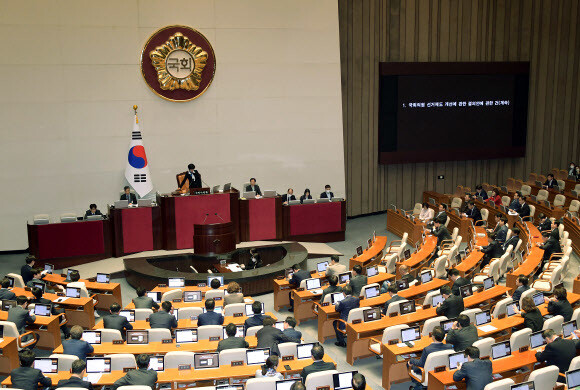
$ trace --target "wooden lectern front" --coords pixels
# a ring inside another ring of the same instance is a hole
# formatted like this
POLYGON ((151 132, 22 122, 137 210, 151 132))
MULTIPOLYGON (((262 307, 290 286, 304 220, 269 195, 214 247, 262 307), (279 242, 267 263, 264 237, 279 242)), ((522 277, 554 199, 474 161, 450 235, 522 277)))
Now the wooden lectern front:
POLYGON ((211 255, 227 253, 236 250, 236 230, 233 222, 225 222, 225 223, 203 224, 194 224, 194 234, 193 238, 194 244, 194 251, 195 255, 211 255))

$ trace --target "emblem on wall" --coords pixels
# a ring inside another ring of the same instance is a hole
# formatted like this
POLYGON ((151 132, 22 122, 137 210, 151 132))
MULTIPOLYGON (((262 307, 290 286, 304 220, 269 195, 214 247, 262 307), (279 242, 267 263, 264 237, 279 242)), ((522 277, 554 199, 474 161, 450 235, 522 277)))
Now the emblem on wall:
POLYGON ((154 93, 167 100, 181 102, 193 100, 202 95, 210 85, 214 77, 216 66, 215 54, 211 45, 205 36, 195 29, 185 26, 174 25, 165 27, 157 31, 148 39, 141 53, 141 69, 145 82, 154 93))

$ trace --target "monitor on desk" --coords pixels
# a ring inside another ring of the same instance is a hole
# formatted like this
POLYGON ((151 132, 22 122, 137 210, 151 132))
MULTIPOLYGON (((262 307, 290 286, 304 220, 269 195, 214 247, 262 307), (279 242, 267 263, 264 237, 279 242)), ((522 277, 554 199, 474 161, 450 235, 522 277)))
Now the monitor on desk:
POLYGON ((44 271, 49 274, 52 274, 54 270, 54 266, 53 264, 45 263, 44 267, 44 271))
POLYGON ((379 286, 371 286, 373 287, 366 288, 365 291, 364 296, 365 294, 365 299, 368 299, 376 297, 380 295, 380 290, 379 286))
MULTIPOLYGON (((234 337, 241 337, 241 338, 245 337, 245 328, 243 324, 239 325, 236 325, 236 333, 234 337)), ((227 334, 226 330, 226 326, 223 326, 223 335, 222 339, 224 340, 228 338, 229 337, 227 334)))
POLYGON ((332 293, 331 296, 331 303, 334 304, 335 304, 341 301, 345 298, 344 294, 341 292, 337 293, 332 293))
POLYGON ((364 322, 376 321, 377 320, 381 319, 381 308, 379 307, 374 307, 372 308, 363 310, 363 314, 364 322))
POLYGON ((400 280, 395 282, 396 285, 398 290, 404 290, 409 288, 409 283, 406 281, 404 280, 400 280))
POLYGON ((274 327, 280 330, 283 331, 285 330, 284 325, 285 321, 276 321, 274 326, 276 326, 274 327))
POLYGON ((535 390, 534 383, 534 381, 530 381, 526 382, 517 384, 511 385, 510 390, 535 390))
POLYGON ((109 283, 110 281, 110 274, 106 273, 97 273, 96 278, 96 282, 99 283, 109 283))
POLYGON ((170 287, 175 288, 184 287, 185 285, 185 278, 168 278, 168 281, 167 286, 170 287))
POLYGON ((198 341, 198 337, 197 330, 196 328, 190 328, 188 329, 176 329, 175 332, 175 338, 176 344, 185 343, 193 343, 198 341))
POLYGON ((58 373, 58 359, 56 358, 37 358, 34 360, 33 367, 36 369, 40 370, 42 373, 47 374, 54 374, 58 373))
POLYGON ((462 298, 465 298, 473 295, 472 285, 470 284, 462 286, 458 289, 460 289, 460 294, 462 298))
POLYGON ((452 319, 450 319, 442 321, 440 323, 441 328, 446 332, 450 331, 452 329, 453 323, 457 320, 454 318, 452 319))
POLYGON ((7 311, 11 308, 16 306, 17 304, 18 303, 14 300, 2 300, 2 311, 7 311))
POLYGON ((217 279, 220 283, 220 286, 223 286, 224 284, 224 277, 222 276, 208 276, 207 279, 207 285, 210 286, 211 286, 211 282, 213 279, 217 279))
POLYGON ((81 290, 80 288, 72 287, 68 287, 67 285, 66 290, 66 297, 73 298, 80 298, 81 294, 81 290))
POLYGON ((341 273, 338 275, 339 279, 339 284, 343 284, 349 282, 349 281, 351 278, 351 273, 349 272, 344 272, 346 273, 341 273))
POLYGON ((231 183, 225 183, 223 187, 223 192, 227 192, 230 191, 231 187, 231 183))
POLYGON ((411 327, 404 329, 401 330, 401 340, 403 343, 417 340, 421 338, 420 330, 420 326, 413 326, 415 327, 411 327))
POLYGON ((518 314, 514 311, 513 307, 515 305, 518 310, 520 309, 519 306, 519 301, 513 301, 512 303, 507 305, 506 308, 506 313, 508 317, 510 317, 516 314, 518 314))
POLYGON ((6 280, 7 278, 9 282, 9 287, 12 288, 14 287, 14 278, 10 276, 5 276, 6 280))
POLYGON ((256 191, 245 191, 247 192, 243 192, 242 198, 249 199, 255 199, 256 197, 256 191))
POLYGON ((492 345, 491 350, 492 358, 493 360, 505 357, 511 355, 511 349, 510 342, 509 340, 501 342, 492 345))
POLYGON ((218 368, 219 368, 219 353, 215 352, 216 353, 194 353, 194 369, 218 368))
POLYGON ((94 221, 101 220, 103 219, 103 215, 88 215, 87 217, 86 215, 86 220, 89 221, 94 221))
POLYGON ((33 282, 33 287, 36 288, 40 289, 42 292, 44 294, 46 286, 44 283, 37 283, 33 282))
POLYGON ((441 293, 436 295, 432 297, 431 305, 432 307, 436 307, 438 304, 443 303, 444 299, 441 293))
POLYGON ((378 272, 378 267, 376 266, 371 266, 366 268, 366 273, 367 277, 371 277, 376 275, 380 272, 378 272))
POLYGON ((52 306, 51 304, 35 304, 34 310, 34 314, 40 316, 47 316, 45 317, 51 316, 51 312, 52 306))
POLYGON ((459 368, 459 364, 462 364, 468 361, 467 355, 462 351, 460 352, 454 353, 449 355, 449 367, 451 370, 459 368))
POLYGON ((433 276, 431 272, 432 271, 425 271, 420 274, 421 283, 424 284, 429 282, 433 280, 433 276))
POLYGON ((530 335, 530 348, 533 349, 540 347, 547 344, 546 341, 542 335, 543 331, 537 331, 539 332, 535 332, 530 335))
POLYGON ((410 259, 411 255, 411 253, 410 249, 406 249, 403 253, 403 255, 405 259, 406 260, 410 259))
POLYGON ((156 356, 151 356, 150 359, 148 369, 151 370, 158 371, 156 372, 164 371, 164 355, 154 355, 156 356))
POLYGON ((111 373, 111 358, 95 357, 87 357, 86 362, 86 373, 111 373))
POLYGON ((337 373, 333 374, 333 386, 334 390, 341 390, 352 389, 352 379, 354 374, 358 373, 358 371, 351 371, 349 372, 337 373))
POLYGON ((328 266, 328 261, 323 261, 325 262, 321 262, 317 263, 317 271, 320 273, 325 272, 328 266))
POLYGON ((70 268, 68 269, 67 270, 67 274, 66 279, 69 280, 70 280, 70 276, 73 271, 77 271, 78 273, 78 270, 70 268))
POLYGON ((362 246, 358 246, 357 248, 356 246, 356 252, 358 256, 362 255, 363 254, 363 250, 362 246))
POLYGON ((140 207, 151 207, 152 205, 152 199, 138 199, 137 202, 137 206, 140 207))
POLYGON ((135 322, 135 310, 131 309, 132 310, 120 310, 119 313, 120 316, 123 316, 127 318, 128 322, 135 322))
POLYGON ((129 207, 129 203, 128 200, 118 200, 114 202, 114 208, 117 209, 124 209, 129 207))
POLYGON ((321 279, 317 278, 312 278, 310 279, 306 279, 306 289, 309 290, 313 290, 320 289, 321 287, 321 279))
POLYGON ((401 302, 399 305, 399 310, 401 315, 403 315, 415 312, 416 310, 415 303, 416 302, 412 300, 412 301, 401 302))
MULTIPOLYGON (((216 313, 222 314, 223 310, 223 306, 217 306, 215 307, 214 307, 213 311, 216 313)), ((204 306, 203 308, 203 313, 206 313, 207 311, 207 310, 204 306)), ((176 309, 174 309, 174 312, 178 310, 176 309)), ((177 320, 177 315, 176 318, 177 320)))
POLYGON ((202 301, 202 292, 198 290, 196 291, 184 291, 183 296, 183 301, 188 303, 193 302, 198 302, 202 301))
POLYGON ((304 359, 311 358, 311 351, 314 346, 318 344, 319 343, 306 343, 302 344, 298 344, 297 347, 297 359, 304 359))
POLYGON ((287 380, 282 380, 276 381, 276 390, 290 390, 293 384, 300 381, 300 379, 285 379, 287 380))
POLYGON ((483 280, 483 284, 484 290, 487 290, 495 286, 494 279, 493 277, 488 277, 483 280))
POLYGON ((576 320, 571 320, 573 321, 565 322, 562 325, 563 335, 564 337, 568 337, 572 335, 575 330, 577 330, 577 327, 576 320))
MULTIPOLYGON (((245 306, 245 310, 246 316, 253 316, 254 314, 252 307, 253 304, 246 304, 245 306)), ((265 314, 265 307, 263 301, 261 304, 261 312, 258 314, 265 314)))
POLYGON ((97 345, 101 344, 101 332, 99 331, 83 331, 82 338, 82 339, 88 343, 93 345, 97 345))
POLYGON ((576 369, 576 370, 567 371, 566 374, 566 380, 567 388, 570 389, 576 389, 580 387, 580 369, 576 369))
POLYGON ((491 322, 491 317, 490 310, 487 310, 482 312, 475 315, 475 319, 476 325, 477 326, 483 325, 491 322))
POLYGON ((535 305, 538 306, 543 304, 544 302, 544 297, 543 293, 539 292, 533 295, 533 300, 535 305))
POLYGON ((148 331, 146 330, 127 330, 126 333, 126 340, 128 345, 131 344, 148 344, 149 340, 148 339, 148 331))
MULTIPOLYGON (((161 303, 162 293, 157 291, 149 291, 146 293, 147 297, 151 298, 154 302, 159 303, 161 303)), ((185 293, 184 294, 185 296, 185 293)))
POLYGON ((246 349, 246 364, 248 365, 265 364, 266 360, 270 355, 270 348, 258 348, 254 349, 246 349))

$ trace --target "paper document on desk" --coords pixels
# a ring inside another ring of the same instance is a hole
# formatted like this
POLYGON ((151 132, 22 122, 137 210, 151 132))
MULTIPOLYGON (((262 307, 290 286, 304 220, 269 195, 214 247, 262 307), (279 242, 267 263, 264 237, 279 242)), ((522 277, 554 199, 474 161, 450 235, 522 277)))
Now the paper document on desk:
POLYGON ((93 384, 99 383, 98 382, 103 374, 101 373, 88 373, 86 377, 83 378, 83 380, 87 381, 93 384))
POLYGON ((484 325, 477 328, 483 332, 489 332, 497 330, 497 328, 491 325, 484 325))
POLYGON ((243 271, 239 264, 235 263, 233 263, 226 266, 226 268, 230 270, 232 272, 239 272, 243 271))
POLYGON ((486 234, 484 233, 477 233, 477 236, 480 237, 486 237, 486 234))
POLYGON ((247 303, 253 303, 253 300, 250 298, 244 298, 244 302, 247 303))

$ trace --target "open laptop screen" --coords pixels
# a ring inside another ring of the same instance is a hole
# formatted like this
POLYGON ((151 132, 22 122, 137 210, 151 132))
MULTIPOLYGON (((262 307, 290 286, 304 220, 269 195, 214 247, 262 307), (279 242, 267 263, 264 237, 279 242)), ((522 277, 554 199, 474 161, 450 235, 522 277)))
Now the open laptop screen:
POLYGON ((219 368, 219 353, 195 353, 194 356, 194 369, 217 368, 219 368))

